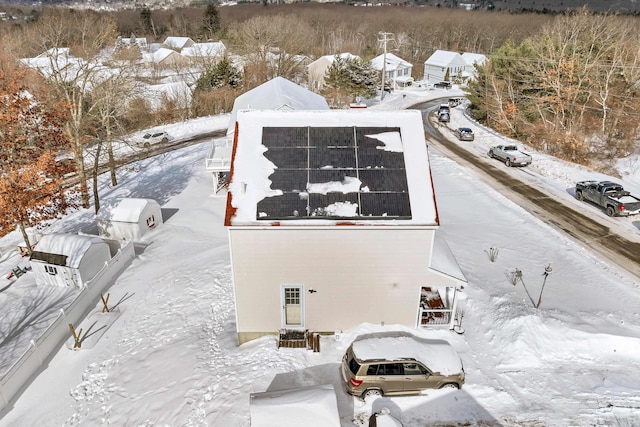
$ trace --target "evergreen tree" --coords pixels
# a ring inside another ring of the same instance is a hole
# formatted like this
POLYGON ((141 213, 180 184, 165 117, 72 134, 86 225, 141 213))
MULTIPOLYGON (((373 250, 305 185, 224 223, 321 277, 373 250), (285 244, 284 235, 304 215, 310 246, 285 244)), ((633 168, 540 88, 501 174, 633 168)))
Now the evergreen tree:
POLYGON ((218 89, 226 87, 235 88, 241 87, 243 81, 242 78, 242 72, 235 67, 227 57, 226 57, 208 69, 198 80, 196 84, 196 91, 204 91, 214 89, 218 89))
POLYGON ((360 58, 344 58, 336 56, 332 64, 327 70, 325 77, 326 92, 333 92, 338 91, 348 95, 353 98, 358 97, 370 98, 374 97, 380 80, 378 71, 372 68, 370 62, 361 60, 360 58))

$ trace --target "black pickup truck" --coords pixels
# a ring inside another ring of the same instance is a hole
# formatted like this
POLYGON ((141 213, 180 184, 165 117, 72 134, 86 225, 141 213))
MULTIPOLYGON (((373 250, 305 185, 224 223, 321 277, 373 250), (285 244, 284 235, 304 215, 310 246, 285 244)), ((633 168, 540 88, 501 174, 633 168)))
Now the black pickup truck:
POLYGON ((581 181, 576 184, 575 191, 575 197, 579 200, 586 200, 594 203, 605 209, 607 215, 611 217, 616 216, 627 216, 640 214, 640 199, 632 195, 619 184, 608 181, 581 181))

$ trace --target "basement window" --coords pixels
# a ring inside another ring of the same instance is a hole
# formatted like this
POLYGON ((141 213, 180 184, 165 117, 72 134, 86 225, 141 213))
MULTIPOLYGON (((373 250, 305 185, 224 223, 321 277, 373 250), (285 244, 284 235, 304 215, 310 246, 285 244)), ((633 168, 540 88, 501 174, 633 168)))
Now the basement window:
POLYGON ((45 270, 48 274, 52 275, 56 275, 57 274, 57 270, 56 267, 49 265, 45 265, 45 270))

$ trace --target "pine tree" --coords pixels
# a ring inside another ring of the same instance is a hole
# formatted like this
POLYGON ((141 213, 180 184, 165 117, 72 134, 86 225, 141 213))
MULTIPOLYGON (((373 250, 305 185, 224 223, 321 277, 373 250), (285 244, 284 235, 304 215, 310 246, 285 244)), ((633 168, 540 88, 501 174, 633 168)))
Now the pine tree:
POLYGON ((227 57, 222 59, 222 60, 215 64, 199 78, 196 84, 196 91, 218 89, 225 87, 238 88, 242 85, 242 72, 235 67, 227 57))

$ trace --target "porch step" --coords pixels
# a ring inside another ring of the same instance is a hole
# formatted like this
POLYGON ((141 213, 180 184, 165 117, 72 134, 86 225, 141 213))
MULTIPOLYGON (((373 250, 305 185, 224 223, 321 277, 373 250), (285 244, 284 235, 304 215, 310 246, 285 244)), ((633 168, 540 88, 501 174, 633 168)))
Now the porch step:
POLYGON ((307 330, 302 331, 300 330, 294 330, 282 329, 279 331, 278 348, 304 348, 316 352, 320 352, 320 333, 311 333, 307 330))

